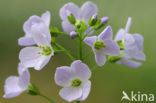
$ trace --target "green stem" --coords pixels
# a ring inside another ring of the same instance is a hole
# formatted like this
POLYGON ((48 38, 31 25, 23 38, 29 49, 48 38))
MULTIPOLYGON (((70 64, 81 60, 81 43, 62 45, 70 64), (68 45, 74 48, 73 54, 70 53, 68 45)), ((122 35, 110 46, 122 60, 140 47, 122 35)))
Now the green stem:
POLYGON ((79 59, 82 60, 82 40, 80 38, 79 43, 79 59))
POLYGON ((48 100, 50 103, 54 103, 54 101, 48 97, 40 93, 39 95, 44 98, 48 100))
POLYGON ((80 103, 80 101, 74 101, 74 103, 80 103))
POLYGON ((97 65, 95 65, 92 69, 91 67, 91 71, 93 71, 97 69, 98 68, 100 67, 97 65))
POLYGON ((63 47, 57 43, 54 44, 63 51, 73 62, 75 59, 70 53, 70 52, 63 47))
POLYGON ((70 36, 71 35, 64 32, 58 32, 58 34, 61 34, 66 36, 70 36))

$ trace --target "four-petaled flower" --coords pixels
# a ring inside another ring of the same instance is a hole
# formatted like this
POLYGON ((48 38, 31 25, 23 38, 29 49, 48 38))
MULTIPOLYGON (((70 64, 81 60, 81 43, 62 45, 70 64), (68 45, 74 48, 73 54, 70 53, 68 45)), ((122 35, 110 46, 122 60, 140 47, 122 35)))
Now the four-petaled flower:
POLYGON ((85 100, 88 96, 90 92, 91 84, 91 83, 89 79, 91 76, 91 72, 88 66, 80 61, 81 60, 77 60, 73 62, 70 67, 66 66, 58 67, 55 74, 55 81, 57 85, 58 83, 58 85, 63 87, 60 91, 59 93, 62 98, 69 102, 75 101, 76 100, 80 101, 85 100))
POLYGON ((27 89, 30 82, 30 75, 28 70, 25 66, 20 63, 19 62, 18 71, 19 76, 18 77, 16 76, 11 76, 6 79, 4 87, 5 93, 3 97, 6 98, 11 98, 15 97, 19 95, 27 89))
POLYGON ((103 66, 105 64, 106 60, 106 55, 117 56, 118 56, 120 52, 120 48, 119 47, 112 39, 113 35, 112 30, 110 26, 108 26, 108 28, 107 26, 105 30, 104 28, 104 30, 99 36, 95 36, 87 37, 84 39, 84 42, 91 47, 92 47, 93 50, 95 55, 96 62, 99 66, 103 66))
POLYGON ((34 69, 39 70, 41 70, 49 61, 51 57, 54 53, 51 45, 49 40, 51 40, 51 35, 49 38, 45 37, 45 35, 50 34, 49 29, 44 25, 46 24, 40 23, 42 24, 33 25, 32 29, 31 30, 32 37, 35 42, 36 43, 38 47, 33 46, 31 47, 26 47, 21 50, 19 56, 20 61, 27 67, 34 67, 34 69))
POLYGON ((94 3, 90 2, 87 2, 83 4, 81 8, 80 8, 76 5, 73 3, 68 3, 63 6, 60 10, 60 16, 63 21, 62 22, 62 26, 65 32, 68 33, 69 33, 75 30, 75 29, 74 25, 70 24, 69 20, 68 22, 68 17, 69 13, 73 14, 76 19, 76 21, 80 21, 86 23, 84 24, 88 25, 88 22, 91 17, 97 14, 97 7, 94 3))
POLYGON ((119 64, 121 64, 121 63, 129 67, 136 68, 137 68, 142 65, 141 64, 141 63, 138 62, 133 60, 133 59, 143 61, 147 60, 146 59, 145 55, 143 51, 143 37, 139 34, 136 33, 132 35, 133 34, 128 33, 129 29, 130 29, 131 21, 131 17, 129 17, 127 23, 126 28, 124 29, 120 29, 117 33, 116 38, 115 36, 115 41, 120 42, 120 44, 124 45, 123 46, 123 50, 121 50, 120 58, 122 58, 116 62, 119 64))
MULTIPOLYGON (((44 13, 44 15, 43 13, 41 17, 35 15, 31 16, 25 23, 24 22, 23 29, 25 33, 25 36, 24 36, 20 38, 19 37, 18 44, 24 46, 30 45, 34 45, 35 43, 35 42, 32 37, 32 33, 31 30, 34 25, 39 25, 41 23, 45 24, 46 28, 50 29, 49 28, 50 22, 50 12, 48 11, 44 13)), ((49 38, 50 35, 46 34, 45 33, 45 37, 49 38)), ((52 39, 48 39, 49 41, 52 39)))

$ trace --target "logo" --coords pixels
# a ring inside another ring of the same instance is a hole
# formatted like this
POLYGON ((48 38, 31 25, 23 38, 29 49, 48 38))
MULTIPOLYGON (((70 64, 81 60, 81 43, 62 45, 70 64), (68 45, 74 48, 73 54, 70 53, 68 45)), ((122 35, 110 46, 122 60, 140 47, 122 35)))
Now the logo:
POLYGON ((122 93, 123 95, 121 99, 121 101, 126 100, 130 101, 134 102, 132 101, 138 102, 136 101, 141 102, 139 101, 144 102, 142 101, 147 102, 149 102, 147 101, 152 102, 155 100, 154 95, 155 94, 149 94, 141 93, 140 91, 136 92, 132 91, 131 92, 129 96, 124 90, 122 93))

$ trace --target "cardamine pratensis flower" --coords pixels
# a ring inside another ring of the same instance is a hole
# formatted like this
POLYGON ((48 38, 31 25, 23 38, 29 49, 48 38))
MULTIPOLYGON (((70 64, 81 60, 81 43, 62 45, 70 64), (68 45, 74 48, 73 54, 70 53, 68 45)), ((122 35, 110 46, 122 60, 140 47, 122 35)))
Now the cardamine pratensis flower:
POLYGON ((4 89, 5 93, 3 97, 6 98, 12 98, 18 96, 23 92, 26 90, 27 90, 28 86, 30 82, 30 75, 28 70, 29 69, 24 66, 24 64, 23 66, 20 62, 18 68, 18 72, 19 76, 18 77, 16 76, 11 76, 6 79, 4 89))
POLYGON ((76 101, 76 100, 81 101, 85 100, 88 96, 90 92, 91 84, 90 80, 89 79, 91 76, 91 72, 88 66, 80 61, 81 60, 77 60, 73 62, 70 67, 66 66, 58 67, 56 70, 55 76, 55 80, 56 84, 63 87, 60 91, 59 94, 62 98, 69 102, 76 101))
POLYGON ((144 40, 142 36, 143 35, 137 34, 139 33, 131 34, 128 32, 130 28, 131 24, 131 17, 129 17, 125 28, 124 30, 123 28, 118 31, 115 38, 115 41, 119 43, 120 47, 121 45, 123 49, 121 49, 121 52, 119 58, 120 56, 120 60, 119 60, 115 63, 122 64, 123 64, 129 67, 136 68, 137 68, 143 64, 139 62, 137 62, 140 61, 145 61, 146 59, 145 55, 143 51, 144 50, 143 47, 143 40, 144 40), (137 60, 139 60, 137 61, 136 60, 137 60))
POLYGON ((49 40, 51 40, 51 35, 49 38, 45 37, 45 35, 50 34, 49 29, 44 25, 46 24, 43 23, 34 25, 33 26, 31 30, 32 37, 36 44, 37 44, 37 48, 36 46, 26 47, 21 50, 19 54, 19 58, 22 63, 27 67, 34 67, 35 70, 40 70, 48 63, 50 59, 54 54, 52 47, 49 40))
MULTIPOLYGON (((33 25, 39 25, 40 23, 44 23, 47 29, 48 28, 49 30, 50 20, 50 13, 51 12, 47 11, 43 14, 42 15, 41 17, 40 17, 36 15, 31 16, 24 24, 23 27, 23 31, 24 29, 25 35, 24 36, 18 39, 18 44, 22 46, 34 45, 35 43, 35 42, 32 37, 31 28, 32 30, 33 25)), ((45 34, 45 37, 49 38, 50 36, 50 34, 45 34)), ((48 39, 49 41, 52 39, 48 39)))
POLYGON ((99 66, 103 66, 105 64, 106 60, 106 55, 117 56, 118 56, 120 52, 120 48, 119 47, 112 39, 113 39, 113 35, 112 28, 109 26, 107 26, 105 30, 104 28, 104 30, 99 36, 95 36, 87 37, 84 39, 84 42, 91 47, 92 47, 93 51, 95 55, 96 62, 99 66))

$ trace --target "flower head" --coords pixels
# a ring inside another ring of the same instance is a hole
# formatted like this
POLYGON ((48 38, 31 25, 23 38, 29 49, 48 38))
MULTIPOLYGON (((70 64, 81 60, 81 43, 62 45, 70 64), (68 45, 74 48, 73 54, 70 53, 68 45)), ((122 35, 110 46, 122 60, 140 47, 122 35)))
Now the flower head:
MULTIPOLYGON (((97 14, 97 7, 94 3, 90 2, 87 2, 83 4, 81 8, 80 8, 76 5, 73 3, 68 3, 63 6, 60 10, 60 16, 62 20, 63 20, 62 25, 63 28, 66 33, 70 33, 70 32, 75 30, 74 24, 73 26, 68 20, 68 16, 71 14, 75 17, 76 21, 83 21, 87 26, 88 24, 89 19, 92 17, 92 16, 97 14)), ((73 18, 72 21, 74 20, 73 18)))
POLYGON ((16 76, 11 76, 6 79, 4 88, 5 92, 4 96, 2 97, 7 98, 11 98, 15 97, 19 95, 28 88, 28 86, 30 82, 30 75, 28 70, 25 66, 20 63, 19 62, 18 71, 19 75, 18 77, 16 76))
POLYGON ((58 67, 55 74, 55 81, 57 85, 58 83, 58 85, 63 87, 60 91, 59 93, 62 98, 69 102, 75 101, 76 100, 80 101, 85 100, 88 96, 90 92, 91 84, 90 80, 89 79, 91 76, 91 72, 87 65, 83 63, 79 60, 77 60, 73 62, 70 67, 66 66, 58 67))
POLYGON ((117 61, 117 63, 121 64, 121 63, 125 65, 133 68, 137 68, 137 67, 141 66, 141 63, 134 61, 133 60, 133 59, 143 61, 145 61, 146 57, 145 59, 145 55, 143 51, 143 37, 139 34, 133 34, 133 35, 129 33, 128 32, 130 28, 131 22, 131 17, 129 17, 127 22, 126 27, 125 29, 120 29, 117 33, 116 38, 115 36, 115 41, 119 43, 120 47, 122 47, 120 55, 120 60, 117 61))
POLYGON ((49 61, 51 57, 54 54, 53 51, 52 47, 51 47, 49 39, 51 40, 51 35, 48 39, 45 35, 50 34, 49 30, 45 25, 45 24, 41 23, 43 24, 38 24, 33 26, 31 30, 33 40, 34 40, 37 45, 37 48, 36 46, 26 47, 20 51, 19 58, 22 63, 27 67, 34 67, 34 69, 39 70, 41 70, 49 61))
POLYGON ((107 26, 105 30, 104 28, 104 30, 99 36, 95 36, 87 37, 84 39, 84 42, 91 47, 92 47, 93 50, 95 55, 96 62, 99 66, 103 66, 105 64, 106 60, 106 55, 116 56, 120 53, 120 49, 118 45, 112 40, 113 35, 112 30, 110 26, 108 26, 108 28, 107 26))
MULTIPOLYGON (((50 12, 48 11, 44 13, 44 15, 43 13, 41 17, 34 15, 29 18, 24 24, 23 27, 24 33, 25 31, 25 36, 24 36, 20 38, 19 39, 18 41, 19 45, 25 46, 30 45, 34 45, 35 43, 35 42, 32 37, 32 33, 31 30, 34 25, 38 25, 42 23, 44 23, 47 29, 48 28, 49 30, 50 20, 50 12)), ((49 38, 50 35, 48 34, 46 34, 45 37, 49 38)), ((50 39, 49 40, 50 42, 50 39)))

